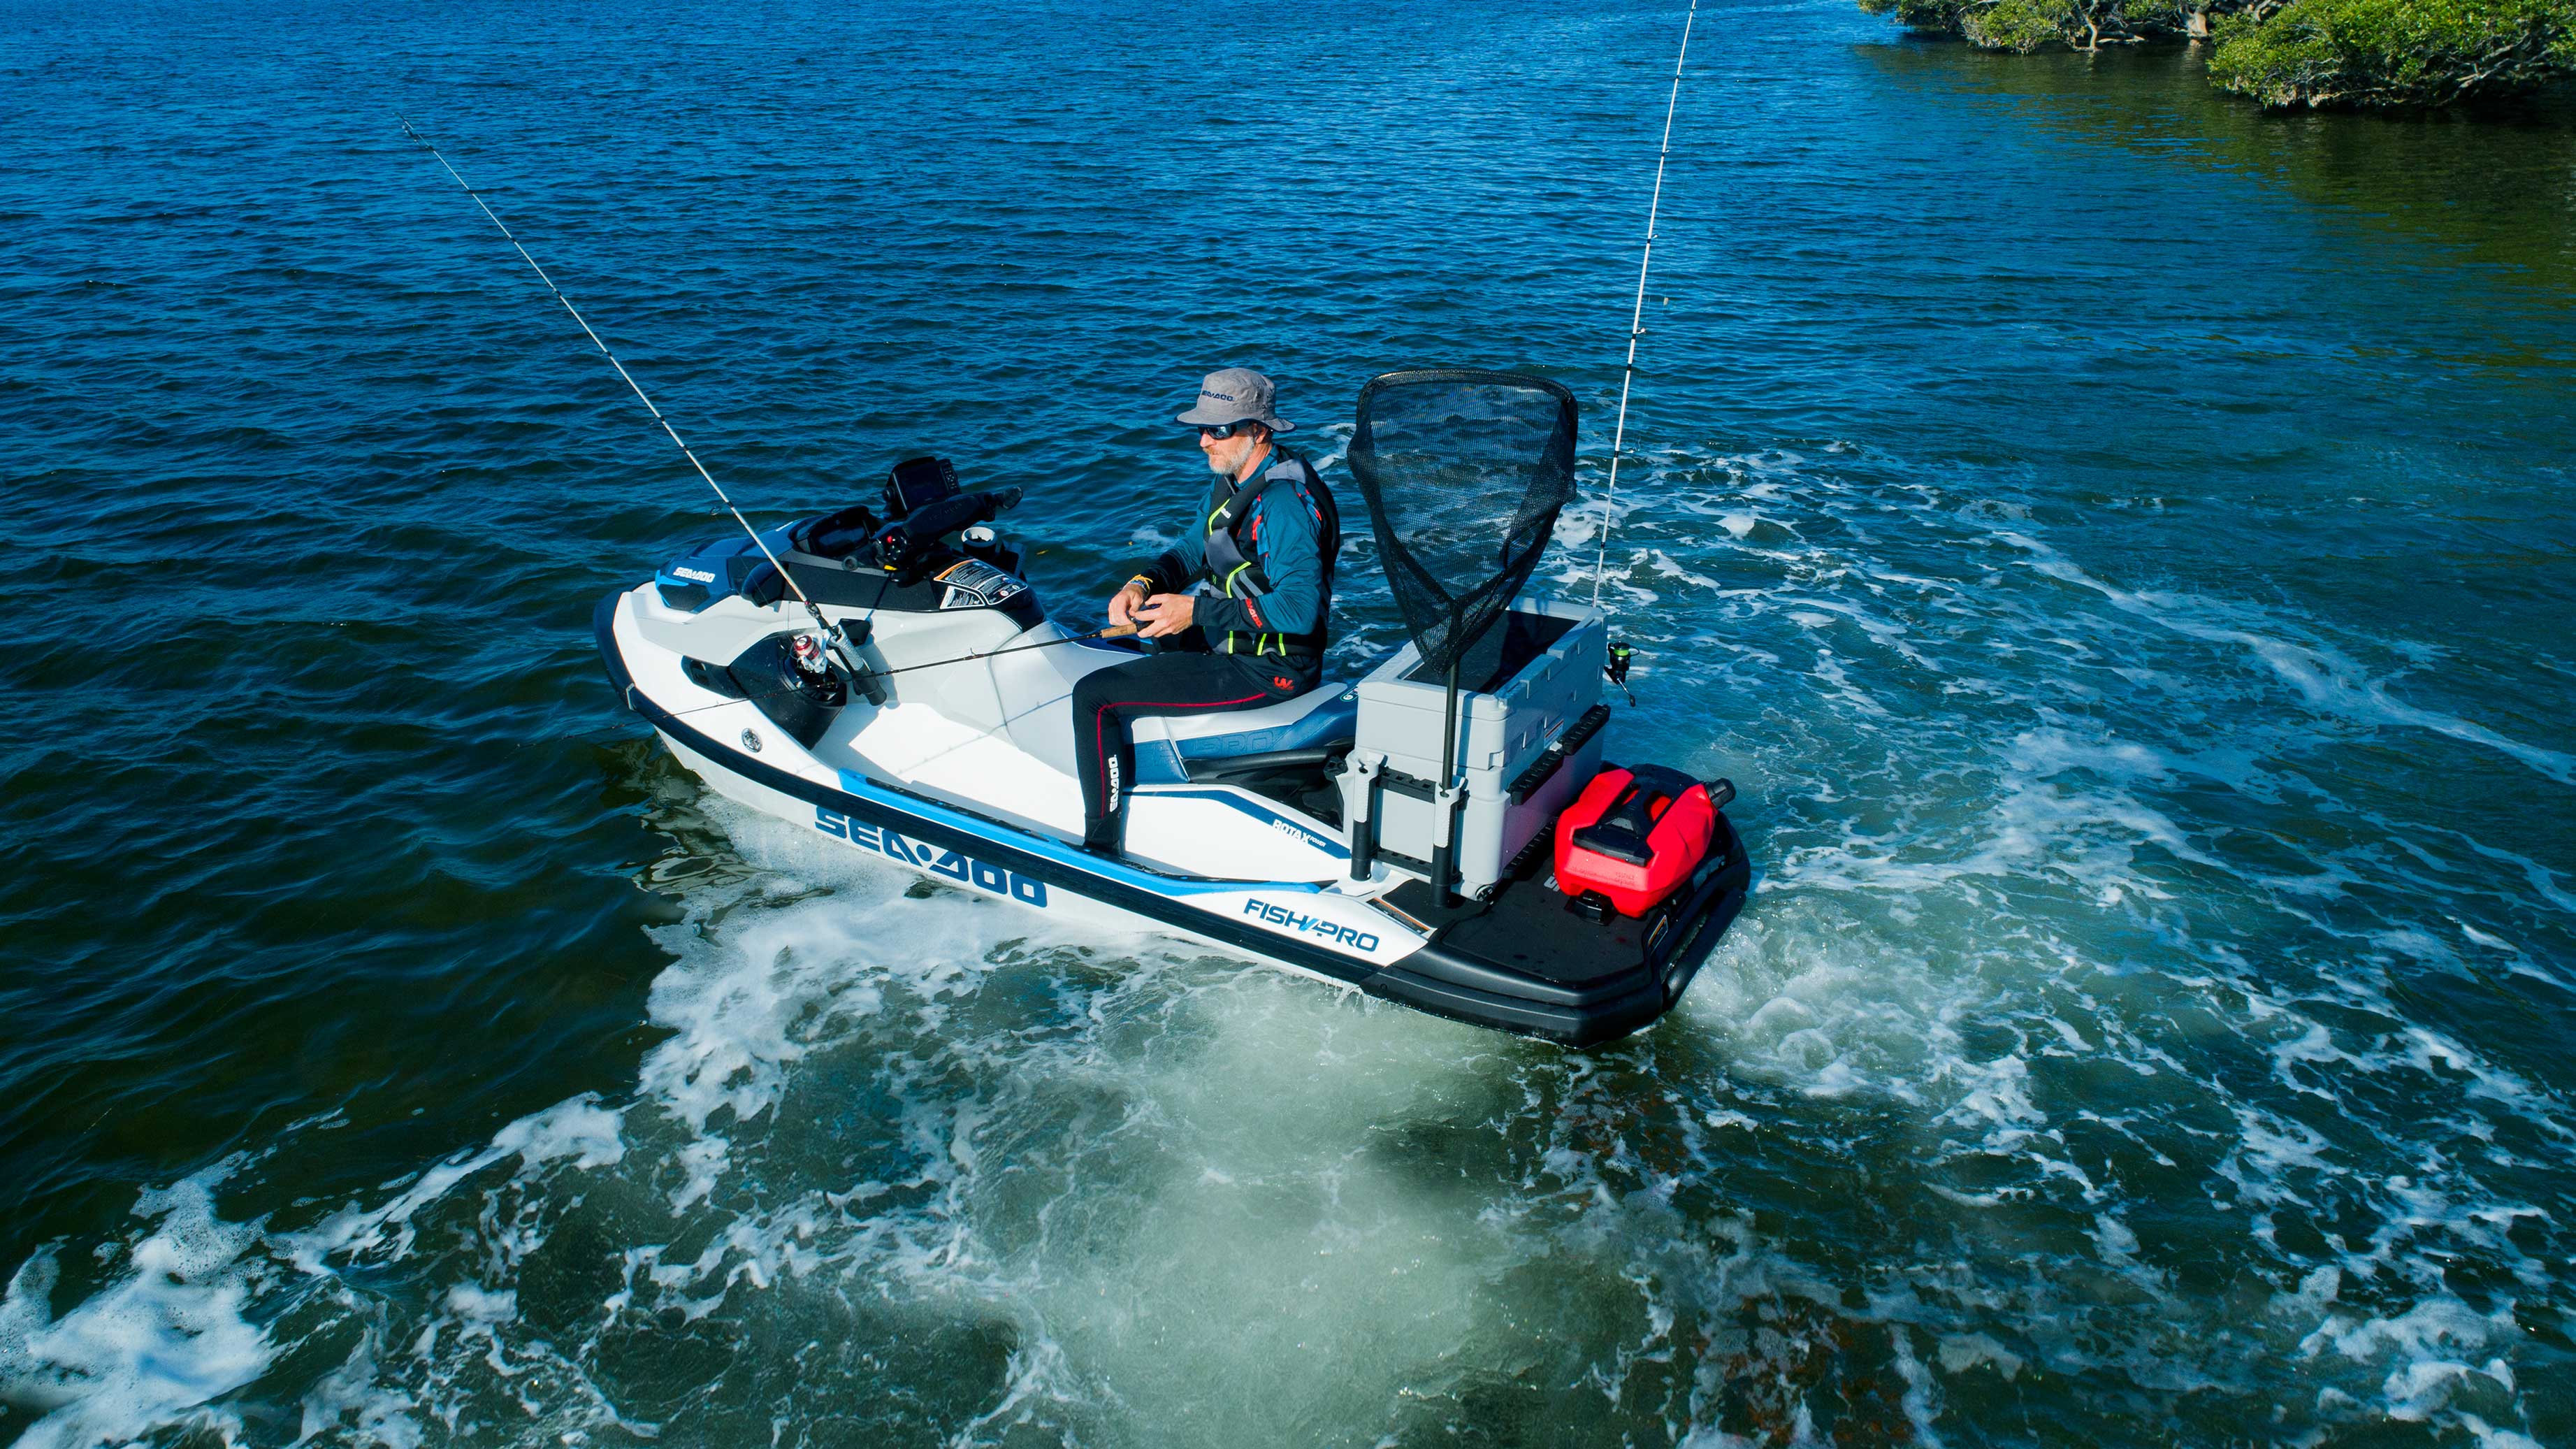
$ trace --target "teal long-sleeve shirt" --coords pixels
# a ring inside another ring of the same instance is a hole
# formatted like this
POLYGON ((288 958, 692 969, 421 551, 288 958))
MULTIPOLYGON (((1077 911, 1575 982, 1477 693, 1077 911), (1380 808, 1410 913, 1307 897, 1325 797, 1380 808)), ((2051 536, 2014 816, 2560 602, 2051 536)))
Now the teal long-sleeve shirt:
MULTIPOLYGON (((1294 463, 1293 474, 1274 481, 1253 504, 1252 513, 1236 535, 1239 546, 1267 580, 1270 590, 1255 597, 1230 597, 1220 593, 1198 598, 1193 620, 1214 641, 1229 632, 1292 636, 1320 635, 1329 616, 1331 577, 1322 552, 1326 515, 1307 485, 1308 470, 1294 455, 1281 448, 1263 461, 1263 472, 1294 463)), ((1177 592, 1210 575, 1204 551, 1208 518, 1232 492, 1222 479, 1212 486, 1206 507, 1181 528, 1179 541, 1139 572, 1157 592, 1177 592)))

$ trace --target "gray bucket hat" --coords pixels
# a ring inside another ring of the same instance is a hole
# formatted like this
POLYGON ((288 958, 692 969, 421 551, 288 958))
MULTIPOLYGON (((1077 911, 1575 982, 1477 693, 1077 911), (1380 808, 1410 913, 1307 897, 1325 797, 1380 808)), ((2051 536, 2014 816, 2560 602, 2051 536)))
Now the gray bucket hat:
POLYGON ((1189 425, 1219 425, 1243 421, 1258 421, 1275 433, 1291 432, 1294 425, 1278 417, 1275 411, 1275 385, 1263 374, 1247 368, 1225 368, 1206 375, 1194 407, 1176 417, 1177 422, 1189 425))

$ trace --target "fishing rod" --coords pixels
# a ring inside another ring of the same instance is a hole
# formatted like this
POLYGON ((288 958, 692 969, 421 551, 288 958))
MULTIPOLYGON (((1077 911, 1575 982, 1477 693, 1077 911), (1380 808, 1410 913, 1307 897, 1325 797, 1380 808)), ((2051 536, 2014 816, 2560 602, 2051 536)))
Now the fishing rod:
POLYGON ((396 112, 396 118, 404 133, 429 152, 494 224, 618 373, 774 569, 808 614, 834 660, 855 683, 870 673, 856 659, 857 641, 850 640, 843 626, 829 623, 765 541, 677 433, 671 424, 568 298, 484 200, 482 196, 406 118, 396 112))
POLYGON ((1605 498, 1605 513, 1592 597, 1593 606, 1598 606, 1603 573, 1606 569, 1606 545, 1616 517, 1612 510, 1624 441, 1624 424, 1634 372, 1637 340, 1642 334, 1642 308, 1659 214, 1660 199, 1678 95, 1689 40, 1696 13, 1696 0, 1692 0, 1673 74, 1645 239, 1627 348, 1611 466, 1605 498))

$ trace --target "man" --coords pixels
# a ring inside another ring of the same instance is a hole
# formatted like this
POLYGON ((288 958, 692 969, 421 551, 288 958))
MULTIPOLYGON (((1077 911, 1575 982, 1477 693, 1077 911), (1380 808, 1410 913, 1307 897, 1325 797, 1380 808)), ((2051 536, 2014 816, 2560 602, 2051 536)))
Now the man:
POLYGON ((1327 637, 1339 513, 1311 464, 1273 441, 1294 426, 1276 415, 1273 382, 1257 371, 1230 367, 1207 375, 1195 406, 1175 420, 1198 428, 1200 448, 1215 479, 1205 506, 1192 514, 1177 543, 1135 574, 1109 601, 1112 628, 1134 625, 1143 638, 1162 641, 1162 651, 1082 677, 1072 694, 1075 751, 1085 813, 1085 849, 1115 855, 1134 764, 1128 721, 1141 716, 1247 710, 1290 699, 1317 686, 1327 637))

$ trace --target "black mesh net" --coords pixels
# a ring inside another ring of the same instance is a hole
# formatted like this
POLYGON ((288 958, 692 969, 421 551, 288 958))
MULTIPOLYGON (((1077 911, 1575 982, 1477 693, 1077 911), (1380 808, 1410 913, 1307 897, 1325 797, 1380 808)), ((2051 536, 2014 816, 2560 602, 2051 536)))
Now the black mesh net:
POLYGON ((1494 628, 1529 577, 1550 538, 1558 511, 1573 499, 1578 407, 1566 388, 1537 376, 1464 369, 1433 369, 1384 373, 1362 388, 1347 463, 1367 505, 1399 610, 1426 663, 1417 678, 1443 678, 1454 658, 1462 688, 1484 688, 1499 663, 1505 635, 1494 628))

